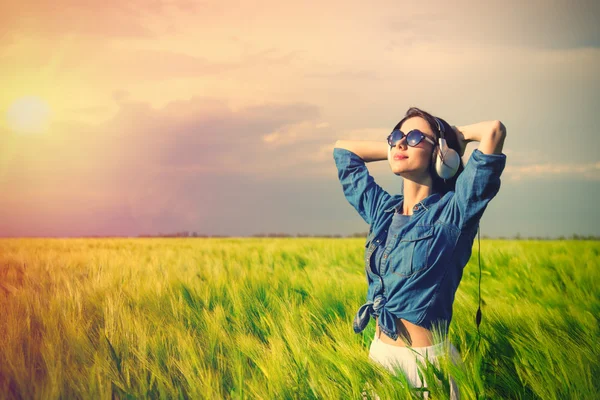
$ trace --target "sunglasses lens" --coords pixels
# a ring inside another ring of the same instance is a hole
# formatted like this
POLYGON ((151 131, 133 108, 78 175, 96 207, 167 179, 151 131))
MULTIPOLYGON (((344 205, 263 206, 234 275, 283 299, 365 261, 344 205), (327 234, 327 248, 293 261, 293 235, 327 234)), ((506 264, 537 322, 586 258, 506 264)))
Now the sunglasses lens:
POLYGON ((424 136, 421 132, 417 130, 412 130, 407 136, 407 144, 412 147, 413 147, 417 145, 422 141, 424 136))
POLYGON ((388 144, 393 147, 404 137, 404 135, 401 131, 397 130, 394 130, 388 137, 388 144))

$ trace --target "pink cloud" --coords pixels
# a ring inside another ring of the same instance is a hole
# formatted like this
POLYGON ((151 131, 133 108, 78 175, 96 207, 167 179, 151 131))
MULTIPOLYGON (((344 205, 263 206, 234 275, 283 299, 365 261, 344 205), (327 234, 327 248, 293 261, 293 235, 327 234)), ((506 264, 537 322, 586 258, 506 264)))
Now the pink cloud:
MULTIPOLYGON (((273 151, 264 146, 261 136, 286 125, 302 124, 306 120, 316 120, 320 111, 313 105, 268 103, 232 111, 225 102, 216 99, 194 98, 188 101, 172 102, 160 110, 143 103, 122 102, 120 111, 110 120, 98 125, 75 123, 54 124, 51 135, 35 137, 10 136, 13 157, 3 161, 4 173, 0 178, 2 193, 10 193, 0 200, 0 213, 7 214, 0 231, 21 232, 20 224, 31 225, 37 217, 47 233, 58 215, 86 215, 78 225, 69 216, 68 223, 87 233, 95 221, 97 228, 105 223, 107 217, 102 210, 107 210, 108 215, 117 214, 130 221, 122 226, 142 232, 154 231, 158 226, 200 224, 203 218, 219 209, 223 196, 247 182, 260 181, 266 177, 293 171, 302 160, 292 156, 302 148, 273 151)), ((304 153, 311 154, 311 144, 303 144, 304 153)), ((55 227, 56 233, 69 227, 55 227)), ((116 221, 111 229, 120 226, 116 221)))

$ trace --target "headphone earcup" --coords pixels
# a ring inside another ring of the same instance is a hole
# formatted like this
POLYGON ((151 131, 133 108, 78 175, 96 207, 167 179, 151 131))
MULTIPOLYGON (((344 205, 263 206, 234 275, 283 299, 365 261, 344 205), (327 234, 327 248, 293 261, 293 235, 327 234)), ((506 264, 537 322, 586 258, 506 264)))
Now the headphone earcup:
POLYGON ((458 170, 460 163, 461 159, 458 153, 453 149, 447 146, 445 139, 439 139, 438 154, 436 158, 435 165, 435 169, 438 176, 443 179, 449 179, 453 177, 458 170))

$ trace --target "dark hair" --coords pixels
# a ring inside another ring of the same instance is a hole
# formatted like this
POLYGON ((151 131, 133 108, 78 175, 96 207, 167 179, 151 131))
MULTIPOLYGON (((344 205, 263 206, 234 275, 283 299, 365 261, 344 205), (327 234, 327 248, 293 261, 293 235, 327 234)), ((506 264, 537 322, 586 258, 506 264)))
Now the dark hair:
MULTIPOLYGON (((435 171, 435 161, 439 150, 436 140, 436 145, 432 153, 432 157, 428 170, 432 179, 433 187, 432 189, 434 193, 438 193, 442 196, 450 191, 454 191, 457 178, 465 168, 461 159, 457 173, 452 178, 445 180, 439 177, 435 171)), ((406 120, 415 117, 420 117, 425 119, 436 136, 436 138, 440 138, 440 134, 438 131, 438 126, 434 117, 429 113, 416 107, 410 107, 402 119, 393 129, 399 129, 406 120)), ((460 148, 456 134, 450 125, 446 121, 441 118, 437 117, 443 126, 444 136, 448 146, 456 151, 460 154, 460 148)))

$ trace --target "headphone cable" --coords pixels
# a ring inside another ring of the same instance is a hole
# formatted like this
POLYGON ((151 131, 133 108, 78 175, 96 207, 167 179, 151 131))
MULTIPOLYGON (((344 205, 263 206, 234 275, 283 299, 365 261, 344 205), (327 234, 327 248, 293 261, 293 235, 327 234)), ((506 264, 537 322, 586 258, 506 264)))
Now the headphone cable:
POLYGON ((479 328, 481 321, 482 317, 481 306, 481 256, 480 237, 480 233, 479 224, 478 226, 478 249, 479 271, 479 298, 478 309, 476 315, 476 322, 478 337, 477 349, 479 352, 479 346, 481 337, 479 328))

